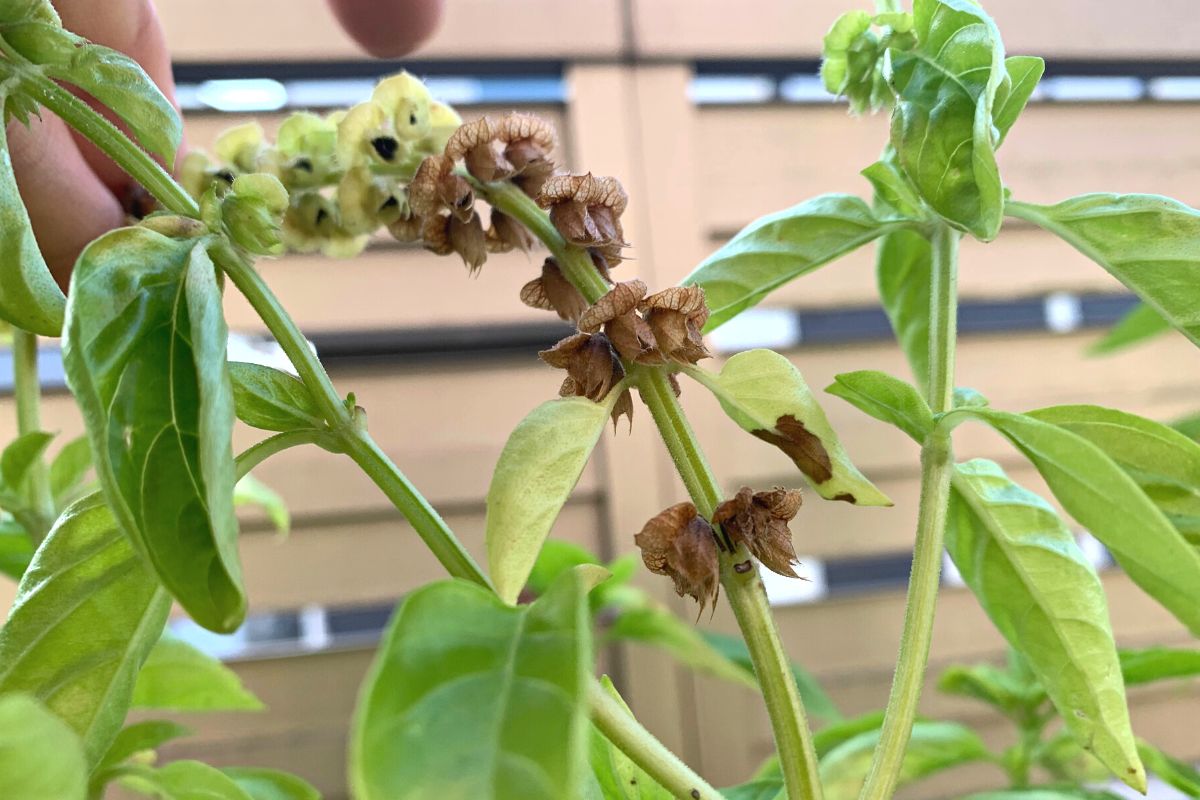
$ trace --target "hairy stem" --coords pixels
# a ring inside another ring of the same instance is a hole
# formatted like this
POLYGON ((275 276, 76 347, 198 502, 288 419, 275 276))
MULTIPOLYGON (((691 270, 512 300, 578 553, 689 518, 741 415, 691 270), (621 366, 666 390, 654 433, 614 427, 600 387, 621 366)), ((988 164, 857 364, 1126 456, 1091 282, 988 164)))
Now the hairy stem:
POLYGON ((193 198, 176 182, 166 170, 115 126, 92 107, 38 71, 26 70, 21 73, 21 82, 39 102, 92 142, 139 183, 166 208, 174 213, 191 217, 199 217, 199 207, 193 198))
MULTIPOLYGON (((928 660, 941 569, 953 459, 949 433, 937 425, 923 444, 921 490, 915 548, 899 656, 880 738, 860 800, 888 800, 893 796, 912 730, 928 660)), ((932 275, 928 403, 936 414, 952 408, 957 320, 957 259, 959 234, 944 223, 937 225, 932 236, 932 275)))
POLYGON ((311 429, 300 429, 279 433, 262 440, 236 456, 236 479, 239 480, 268 458, 293 447, 309 444, 315 444, 325 449, 336 450, 338 444, 332 433, 311 429))
POLYGON ((721 800, 722 796, 718 791, 693 774, 680 759, 651 734, 641 727, 627 710, 598 683, 593 682, 589 689, 589 701, 593 710, 592 721, 605 737, 623 752, 637 751, 645 756, 638 764, 647 774, 676 797, 692 800, 721 800))
MULTIPOLYGON (((34 334, 14 327, 12 348, 13 364, 13 377, 18 435, 22 436, 41 430, 40 410, 41 388, 38 367, 38 337, 34 334)), ((28 532, 36 546, 44 538, 55 518, 55 505, 49 482, 49 472, 43 456, 39 455, 29 469, 27 499, 31 508, 35 509, 40 524, 38 530, 28 532)))
MULTIPOLYGON (((753 559, 743 546, 721 556, 721 581, 748 648, 770 717, 789 797, 816 800, 821 798, 816 757, 803 704, 756 568, 738 572, 734 565, 753 564, 753 559)), ((664 370, 625 364, 649 408, 665 444, 694 504, 701 515, 710 520, 723 495, 680 405, 664 370)), ((524 225, 549 248, 565 276, 591 304, 610 290, 585 251, 566 242, 542 210, 514 184, 504 182, 476 185, 477 190, 494 206, 524 225)))

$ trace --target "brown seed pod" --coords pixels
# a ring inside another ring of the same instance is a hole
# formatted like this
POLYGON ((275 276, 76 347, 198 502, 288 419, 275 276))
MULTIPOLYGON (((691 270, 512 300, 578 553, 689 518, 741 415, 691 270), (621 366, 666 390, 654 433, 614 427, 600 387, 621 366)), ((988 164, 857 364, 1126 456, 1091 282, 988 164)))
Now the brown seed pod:
POLYGON ((636 312, 637 306, 645 296, 647 289, 643 282, 637 279, 615 284, 613 288, 582 314, 579 320, 580 331, 596 331, 602 327, 622 357, 646 363, 657 363, 654 357, 655 347, 653 334, 646 322, 636 312))
POLYGON ((503 253, 516 249, 527 253, 533 245, 534 239, 531 233, 521 224, 511 217, 498 210, 493 208, 490 217, 490 224, 487 230, 487 239, 489 252, 496 253, 503 253))
POLYGON ((625 376, 625 370, 607 337, 601 333, 578 333, 560 340, 551 349, 539 352, 539 357, 550 366, 567 370, 568 376, 559 393, 564 396, 571 395, 586 397, 595 402, 601 402, 625 376))
POLYGON ((653 334, 658 350, 665 358, 687 363, 694 363, 711 355, 704 344, 701 331, 709 315, 703 289, 696 286, 683 287, 672 287, 645 298, 639 305, 653 334))
POLYGON ((582 175, 570 175, 552 176, 545 181, 537 198, 539 205, 550 210, 550 219, 563 237, 573 244, 585 247, 594 247, 608 245, 625 246, 620 217, 627 204, 627 196, 617 179, 607 177, 597 178, 589 173, 582 175))
POLYGON ((523 303, 534 308, 555 311, 562 320, 570 322, 577 322, 580 316, 588 307, 585 298, 562 274, 557 262, 552 258, 546 258, 543 264, 541 276, 529 282, 521 289, 520 296, 523 303))
POLYGON ((713 524, 721 526, 733 541, 744 543, 753 555, 774 572, 789 577, 799 577, 792 567, 798 563, 788 523, 797 514, 802 502, 801 492, 777 487, 769 491, 755 493, 748 487, 742 487, 735 497, 720 504, 714 513, 713 524))
POLYGON ((715 606, 719 589, 719 568, 717 550, 712 527, 700 516, 692 503, 686 502, 669 507, 646 523, 641 532, 635 535, 635 541, 641 550, 644 564, 651 572, 672 577, 678 596, 690 596, 700 604, 700 613, 710 602, 715 606))
POLYGON ((470 185, 460 176, 453 173, 453 161, 443 156, 428 156, 421 162, 408 187, 409 204, 414 214, 421 217, 427 217, 447 209, 464 223, 474 215, 474 194, 470 185))

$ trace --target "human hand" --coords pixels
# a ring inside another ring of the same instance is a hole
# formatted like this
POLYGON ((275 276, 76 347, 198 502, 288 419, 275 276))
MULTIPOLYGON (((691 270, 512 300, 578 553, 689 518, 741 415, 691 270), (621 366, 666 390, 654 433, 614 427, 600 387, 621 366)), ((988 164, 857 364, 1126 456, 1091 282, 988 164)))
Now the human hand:
MULTIPOLYGON (((33 117, 28 128, 16 122, 7 128, 14 171, 42 253, 59 283, 65 286, 78 254, 91 240, 125 223, 125 201, 134 189, 133 182, 103 153, 45 109, 40 118, 33 117)), ((169 52, 151 0, 53 0, 66 28, 91 40, 120 51, 137 60, 169 99, 175 100, 169 52)), ((443 0, 327 0, 342 26, 371 56, 396 57, 411 51, 432 34, 440 18, 443 0)), ((101 109, 112 120, 116 117, 101 109)))

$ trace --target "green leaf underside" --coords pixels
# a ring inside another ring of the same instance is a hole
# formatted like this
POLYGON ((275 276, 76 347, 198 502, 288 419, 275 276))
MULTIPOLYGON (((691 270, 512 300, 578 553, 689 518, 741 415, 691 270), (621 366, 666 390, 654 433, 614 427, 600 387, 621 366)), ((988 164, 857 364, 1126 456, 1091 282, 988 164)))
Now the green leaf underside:
MULTIPOLYGON (((15 180, 6 131, 0 131, 0 318, 20 328, 45 336, 60 336, 62 330, 66 299, 50 272, 41 254, 15 180)), ((5 106, 9 95, 0 91, 0 106, 5 106)))
POLYGON ((1149 770, 1170 786, 1190 797, 1200 797, 1200 773, 1189 764, 1170 756, 1144 740, 1140 740, 1138 744, 1139 751, 1149 770))
POLYGON ((165 633, 151 651, 138 676, 132 698, 133 708, 185 711, 259 710, 263 708, 262 702, 244 687, 238 675, 215 658, 200 651, 190 644, 165 633))
POLYGON ((80 742, 69 727, 29 695, 9 694, 0 698, 0 796, 7 800, 84 800, 87 788, 87 767, 80 742))
POLYGON ((234 495, 235 507, 251 506, 260 508, 267 516, 279 534, 284 537, 290 532, 291 522, 290 512, 283 498, 272 488, 256 478, 253 474, 246 474, 235 484, 234 495))
POLYGON ((89 42, 57 26, 35 22, 6 27, 5 39, 11 46, 36 63, 43 65, 47 76, 78 86, 121 118, 138 142, 169 165, 174 163, 177 150, 182 138, 182 122, 175 108, 136 60, 118 51, 89 42))
POLYGON ((1145 342, 1171 330, 1172 326, 1159 312, 1144 303, 1138 303, 1134 308, 1125 314, 1103 337, 1092 345, 1087 352, 1092 355, 1107 355, 1145 342))
POLYGON ((913 11, 918 47, 911 51, 893 51, 893 81, 899 97, 892 117, 891 142, 900 162, 928 204, 946 220, 987 242, 998 233, 1003 214, 1003 191, 995 159, 995 147, 999 137, 993 138, 993 107, 997 91, 1006 77, 1003 45, 995 25, 979 6, 965 0, 914 0, 913 11))
MULTIPOLYGON (((911 738, 902 762, 897 784, 901 786, 913 783, 935 773, 957 766, 987 759, 989 754, 979 737, 968 728, 957 723, 917 721, 914 725, 911 738)), ((831 750, 820 761, 820 776, 827 800, 853 800, 858 797, 880 738, 880 730, 870 730, 852 737, 831 750)))
POLYGON ((552 800, 578 796, 582 789, 588 751, 587 686, 591 669, 590 628, 583 588, 573 569, 532 605, 509 607, 484 588, 456 580, 427 585, 408 596, 395 614, 362 689, 352 727, 349 770, 353 795, 360 800, 509 800, 552 800))
POLYGON ((1200 212, 1178 201, 1156 195, 1099 193, 1078 196, 1050 206, 1010 202, 1007 208, 1009 214, 1034 223, 1058 236, 1108 271, 1194 343, 1200 344, 1200 259, 1195 258, 1200 249, 1200 212))
POLYGON ((1061 519, 1044 499, 1012 482, 994 462, 978 459, 956 466, 945 545, 959 571, 999 631, 1026 659, 1077 741, 1087 747, 1118 777, 1136 787, 1144 786, 1144 770, 1138 760, 1103 587, 1096 572, 1061 519))
POLYGON ((76 503, 62 515, 40 548, 21 584, 8 621, 0 630, 0 692, 23 691, 36 696, 80 735, 90 762, 95 764, 104 754, 122 726, 138 671, 165 624, 170 606, 169 600, 115 524, 110 513, 96 495, 76 503))
POLYGON ((258 800, 223 771, 202 762, 190 760, 175 761, 157 769, 138 765, 128 767, 120 783, 127 788, 163 800, 258 800))
POLYGON ((190 735, 191 731, 187 728, 172 721, 160 720, 147 720, 128 725, 121 730, 97 767, 97 772, 116 766, 138 753, 155 750, 168 741, 190 735))
POLYGON ((1126 412, 1093 405, 1054 406, 1030 412, 1028 416, 1057 425, 1086 439, 1100 449, 1122 468, 1186 538, 1194 544, 1200 544, 1200 444, 1166 425, 1126 412))
POLYGON ((845 400, 874 418, 893 425, 918 442, 923 442, 934 424, 932 412, 922 395, 911 385, 884 373, 864 370, 835 376, 835 382, 826 388, 826 392, 845 400))
POLYGON ((701 673, 755 690, 758 684, 753 672, 732 661, 718 649, 694 626, 681 619, 665 606, 655 605, 625 610, 618 615, 606 632, 609 639, 637 642, 665 650, 682 663, 701 673))
POLYGON ((261 429, 282 432, 307 428, 322 429, 326 428, 323 416, 307 387, 295 376, 261 365, 232 361, 229 365, 237 417, 248 425, 261 429))
POLYGON ((879 219, 864 201, 856 196, 829 193, 754 221, 694 269, 682 284, 702 286, 711 313, 704 330, 709 332, 760 301, 777 288, 889 232, 909 225, 904 219, 879 219))
POLYGON ((495 468, 487 496, 486 535, 490 575, 501 598, 510 603, 515 602, 526 582, 544 542, 582 472, 606 424, 620 390, 614 389, 603 404, 583 398, 560 398, 543 403, 522 420, 509 436, 495 468))
POLYGON ((51 491, 56 503, 62 504, 77 491, 87 472, 92 467, 92 458, 91 447, 86 434, 71 440, 62 447, 51 462, 49 470, 49 480, 51 491))
POLYGON ((891 233, 879 241, 876 257, 876 276, 879 295, 894 332, 912 370, 917 385, 923 392, 929 380, 929 319, 932 288, 932 250, 930 242, 919 233, 907 229, 891 233))
MULTIPOLYGON (((590 742, 590 763, 595 783, 591 800, 674 800, 674 795, 656 782, 596 729, 592 727, 590 742)), ((604 689, 628 710, 627 706, 616 690, 608 676, 602 676, 601 682, 604 689)))
POLYGON ((98 476, 119 523, 173 595, 198 623, 219 633, 234 630, 244 617, 246 604, 237 549, 237 524, 233 507, 234 465, 232 450, 233 398, 226 363, 227 334, 215 271, 202 242, 174 240, 140 227, 109 232, 85 249, 74 272, 63 353, 68 382, 81 407, 96 458, 98 476))
POLYGON ((963 798, 963 800, 1119 800, 1121 796, 1103 791, 1093 791, 1071 787, 1065 788, 1018 789, 979 793, 963 798))
POLYGON ((715 375, 699 368, 685 368, 685 372, 712 392, 728 416, 746 431, 781 449, 800 470, 821 497, 864 506, 889 506, 892 502, 862 475, 850 460, 820 406, 813 397, 799 370, 785 357, 770 350, 758 349, 736 354, 725 363, 720 373, 715 375))
POLYGON ((1002 434, 1035 466, 1065 510, 1102 542, 1137 585, 1168 609, 1194 633, 1200 633, 1200 604, 1195 603, 1195 588, 1200 585, 1200 551, 1187 541, 1130 477, 1098 447, 1077 434, 1030 416, 984 408, 955 410, 951 414, 981 419, 1002 434))
POLYGON ((321 800, 321 794, 308 782, 294 775, 277 770, 257 768, 229 767, 220 770, 235 782, 237 786, 254 800, 321 800))
POLYGON ((993 122, 999 133, 998 148, 1017 119, 1024 109, 1044 73, 1045 63, 1042 58, 1031 56, 1011 56, 1004 60, 1006 75, 999 86, 993 104, 993 122))
MULTIPOLYGON (((988 704, 1004 713, 1014 717, 1022 712, 1036 709, 1047 697, 1045 690, 1036 680, 1022 680, 1010 671, 985 663, 967 666, 955 665, 947 668, 938 679, 938 690, 942 693, 969 697, 988 704)), ((986 525, 988 521, 977 516, 971 521, 986 525)), ((1010 598, 1020 593, 1022 589, 1018 588, 1009 594, 1010 598)), ((957 544, 961 544, 963 540, 960 531, 955 531, 959 538, 957 544)), ((969 508, 965 510, 955 509, 964 514, 971 514, 969 508)), ((1003 607, 1005 598, 1001 596, 997 599, 1003 607)), ((1011 610, 1016 604, 1009 602, 1006 607, 1011 610)))
POLYGON ((17 492, 21 490, 30 469, 41 457, 55 435, 39 431, 35 431, 23 435, 12 441, 0 454, 0 481, 7 490, 17 492))
POLYGON ((15 581, 19 581, 26 570, 34 554, 34 548, 31 538, 23 526, 13 519, 0 520, 0 572, 15 581))
POLYGON ((1154 647, 1138 650, 1119 650, 1118 653, 1126 685, 1138 685, 1160 680, 1200 676, 1200 650, 1186 650, 1161 647, 1154 647))

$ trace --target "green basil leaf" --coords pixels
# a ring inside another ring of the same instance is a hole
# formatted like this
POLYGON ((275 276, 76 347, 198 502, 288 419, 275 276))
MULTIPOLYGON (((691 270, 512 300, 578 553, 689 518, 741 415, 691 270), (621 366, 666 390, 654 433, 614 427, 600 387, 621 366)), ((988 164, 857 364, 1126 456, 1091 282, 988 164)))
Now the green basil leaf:
POLYGON ((852 463, 799 371, 786 357, 767 349, 757 349, 736 354, 727 361, 718 375, 696 367, 684 367, 685 372, 712 392, 728 416, 747 432, 781 449, 797 466, 821 497, 866 506, 890 506, 892 502, 862 475, 852 463))
POLYGON ((0 483, 10 491, 19 491, 24 483, 32 466, 38 461, 53 438, 54 434, 35 431, 23 435, 12 441, 0 454, 0 483))
POLYGON ((924 391, 928 382, 929 368, 929 321, 932 287, 932 250, 930 242, 919 233, 909 230, 900 230, 889 234, 879 242, 876 260, 876 274, 878 293, 894 332, 912 370, 917 387, 924 391))
POLYGON ((1170 427, 1195 441, 1200 441, 1200 413, 1185 416, 1170 423, 1170 427))
POLYGON ((1200 797, 1200 772, 1188 764, 1168 755, 1144 740, 1139 740, 1138 749, 1149 770, 1168 785, 1182 792, 1189 797, 1200 797))
POLYGON ((155 797, 159 800, 258 800, 240 787, 234 779, 215 767, 194 760, 179 760, 158 768, 135 766, 125 768, 121 783, 124 787, 155 797))
POLYGON ((563 573, 580 565, 600 565, 599 559, 582 547, 570 542, 554 539, 547 539, 544 543, 527 580, 527 587, 537 595, 545 593, 549 588, 563 573))
POLYGON ((1185 539, 1135 482, 1097 446, 1075 433, 1030 416, 984 408, 954 410, 948 416, 965 416, 982 420, 1006 437, 1037 469, 1065 510, 1105 545, 1134 582, 1187 625, 1192 632, 1200 634, 1200 604, 1195 602, 1196 587, 1200 585, 1200 551, 1185 539))
POLYGON ((1107 355, 1144 342, 1172 329, 1171 325, 1158 311, 1143 303, 1139 303, 1122 317, 1103 337, 1088 348, 1089 355, 1107 355))
POLYGON ((934 425, 932 412, 919 391, 910 384, 881 372, 864 370, 836 375, 834 383, 825 389, 827 393, 842 398, 870 416, 897 427, 918 442, 923 442, 934 425))
POLYGON ((1200 676, 1200 650, 1185 650, 1162 647, 1153 647, 1139 650, 1119 650, 1120 665, 1126 685, 1139 685, 1160 680, 1200 676))
MULTIPOLYGON (((790 668, 798 687, 799 694, 808 714, 812 717, 831 722, 841 721, 842 716, 836 705, 813 675, 796 662, 789 660, 790 668)), ((715 651, 750 674, 754 674, 752 659, 744 641, 740 636, 727 635, 712 631, 702 630, 699 635, 715 651)))
MULTIPOLYGON (((918 721, 914 725, 911 738, 902 762, 897 786, 907 785, 941 771, 965 764, 986 760, 990 757, 985 745, 974 732, 959 723, 918 721)), ((827 800, 855 800, 859 795, 880 738, 880 731, 874 730, 859 734, 832 749, 820 761, 820 777, 827 800)))
POLYGON ((997 27, 978 5, 967 0, 914 0, 913 10, 918 47, 910 51, 892 51, 892 80, 899 97, 892 117, 891 143, 903 168, 929 206, 950 223, 988 242, 998 233, 1003 215, 1003 190, 995 158, 998 137, 992 123, 995 96, 1005 77, 1004 50, 997 27))
POLYGON ((234 507, 256 506, 264 510, 279 534, 286 537, 289 533, 291 520, 289 509, 281 496, 271 488, 251 474, 246 474, 234 485, 234 507))
POLYGON ((33 698, 20 694, 0 696, 0 796, 12 800, 85 800, 87 788, 87 768, 82 747, 78 738, 70 728, 33 698))
POLYGON ((1015 789, 980 793, 970 795, 961 800, 1121 800, 1121 796, 1105 791, 1095 791, 1073 787, 1057 787, 1053 788, 1015 789))
POLYGON ((889 149, 888 154, 882 159, 862 170, 861 174, 871 183, 875 193, 876 202, 904 217, 915 219, 925 219, 928 214, 925 204, 911 182, 894 161, 894 154, 889 149))
MULTIPOLYGON (((1035 709, 1046 700, 1047 695, 1040 683, 1022 681, 1009 671, 990 664, 954 665, 946 669, 938 679, 938 690, 944 693, 972 698, 985 703, 1007 715, 1014 716, 1035 709)), ((1001 605, 1015 606, 1012 602, 1004 603, 1022 591, 1019 586, 1008 598, 998 597, 1001 605)), ((971 520, 959 520, 970 524, 978 523, 986 527, 987 521, 977 516, 971 520)), ((1038 498, 1034 515, 1041 516, 1042 498, 1038 498)), ((959 514, 970 514, 969 509, 955 508, 959 514)), ((960 529, 955 532, 961 542, 963 538, 960 529)))
POLYGON ((32 540, 23 525, 13 519, 0 519, 0 572, 14 580, 19 581, 27 569, 34 555, 34 548, 32 540))
POLYGON ((566 398, 551 400, 537 407, 514 428, 495 467, 487 497, 486 536, 490 574, 500 598, 510 603, 515 602, 560 511, 576 484, 608 420, 612 406, 622 390, 615 387, 604 403, 595 403, 585 398, 566 398))
POLYGON ((819 758, 823 758, 828 753, 845 742, 863 733, 871 731, 878 731, 882 725, 885 714, 881 711, 875 711, 857 717, 838 721, 821 730, 814 733, 813 739, 814 747, 819 758))
POLYGON ((910 224, 904 219, 879 219, 864 201, 851 195, 829 194, 814 198, 780 212, 759 218, 741 231, 722 247, 707 258, 683 281, 684 285, 702 286, 711 313, 704 330, 709 332, 758 302, 780 286, 848 253, 872 240, 910 224))
POLYGON ((993 122, 999 133, 996 148, 1001 145, 1008 132, 1024 109, 1044 72, 1045 64, 1043 58, 1031 56, 1013 56, 1005 59, 1005 75, 997 90, 993 105, 993 122))
POLYGON ((168 741, 190 735, 192 730, 172 721, 162 720, 147 720, 125 726, 118 734, 96 768, 98 774, 112 767, 116 767, 138 753, 155 750, 168 741))
POLYGON ((226 362, 227 333, 215 269, 200 241, 170 239, 140 226, 109 232, 86 247, 73 273, 63 353, 67 381, 82 410, 95 455, 101 485, 119 523, 171 593, 200 625, 220 633, 235 630, 245 616, 246 603, 237 548, 237 523, 233 508, 234 462, 232 451, 233 399, 226 362))
POLYGON ((75 438, 65 444, 51 462, 49 469, 49 481, 52 493, 57 504, 64 505, 74 497, 92 464, 92 454, 91 447, 86 435, 75 438))
POLYGON ((272 769, 232 767, 220 769, 224 774, 229 777, 253 800, 321 800, 321 794, 311 784, 292 774, 272 769))
POLYGON ((204 653, 187 642, 165 633, 154 646, 139 673, 132 697, 133 708, 195 712, 236 710, 245 711, 261 710, 264 706, 258 698, 244 687, 238 675, 215 658, 204 653))
POLYGON ((1133 194, 1085 194, 1048 206, 1009 201, 1005 211, 1011 215, 1034 223, 1064 240, 1105 269, 1196 344, 1200 344, 1200 261, 1195 257, 1200 245, 1200 212, 1178 201, 1155 195, 1133 194))
POLYGON ((296 377, 272 368, 250 363, 233 362, 228 365, 232 382, 237 418, 255 428, 282 432, 306 428, 324 429, 326 424, 321 412, 307 387, 296 377))
POLYGON ((46 75, 84 90, 122 119, 139 143, 169 166, 173 164, 182 136, 182 122, 175 108, 140 65, 127 55, 91 42, 50 23, 30 22, 6 27, 3 37, 13 49, 43 68, 46 75))
POLYGON ((696 627, 681 619, 667 607, 647 599, 648 606, 623 610, 605 631, 609 641, 631 641, 659 648, 670 654, 681 663, 700 673, 758 691, 758 684, 752 669, 736 663, 711 643, 696 627))
POLYGON ((0 0, 0 23, 7 24, 31 20, 40 20, 61 25, 61 20, 49 0, 0 0))
POLYGON ((1094 444, 1130 475, 1146 495, 1193 544, 1200 545, 1200 444, 1166 425, 1122 411, 1091 405, 1068 405, 1051 407, 1028 412, 1028 416, 1053 424, 1077 434, 1094 444))
MULTIPOLYGON (((613 745, 599 730, 592 728, 590 743, 590 763, 597 786, 599 800, 674 800, 674 795, 657 783, 618 748, 613 745)), ((602 687, 628 712, 628 707, 607 676, 601 676, 602 687)))
POLYGON ((721 795, 727 800, 787 800, 786 791, 781 777, 773 778, 758 779, 731 787, 721 789, 721 795))
POLYGON ((487 589, 460 581, 442 581, 410 593, 396 612, 362 688, 352 728, 349 761, 352 794, 360 800, 423 800, 436 797, 515 798, 546 800, 577 796, 582 788, 588 752, 587 691, 592 666, 590 628, 583 586, 573 569, 532 605, 508 606, 487 589))
POLYGON ((0 692, 21 691, 37 696, 81 737, 91 764, 101 759, 123 724, 138 671, 165 624, 170 607, 169 598, 129 544, 97 494, 68 507, 43 542, 21 583, 8 621, 0 630, 0 692))
MULTIPOLYGON (((51 274, 37 243, 14 176, 6 131, 0 131, 0 319, 36 334, 55 337, 62 334, 66 298, 51 274)), ((0 91, 0 106, 7 105, 8 96, 0 91)))
POLYGON ((963 578, 1002 635, 1026 659, 1075 738, 1087 746, 1118 778, 1143 791, 1146 776, 1137 755, 1103 587, 1097 574, 1063 522, 1044 499, 1012 482, 994 462, 978 459, 956 466, 945 545, 963 578))

